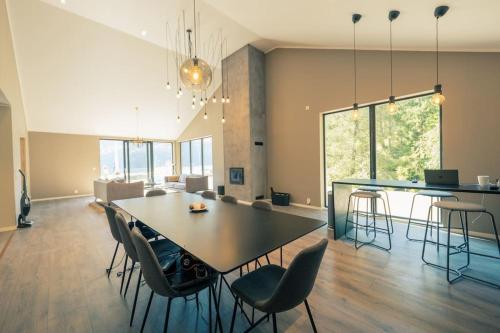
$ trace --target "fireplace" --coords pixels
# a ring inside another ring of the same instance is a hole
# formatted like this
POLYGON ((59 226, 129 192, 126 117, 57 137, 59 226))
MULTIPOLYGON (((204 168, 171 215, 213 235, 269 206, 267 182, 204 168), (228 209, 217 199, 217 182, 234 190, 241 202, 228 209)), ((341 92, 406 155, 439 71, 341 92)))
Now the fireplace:
POLYGON ((230 184, 239 185, 243 185, 244 183, 244 168, 230 168, 229 176, 230 184))

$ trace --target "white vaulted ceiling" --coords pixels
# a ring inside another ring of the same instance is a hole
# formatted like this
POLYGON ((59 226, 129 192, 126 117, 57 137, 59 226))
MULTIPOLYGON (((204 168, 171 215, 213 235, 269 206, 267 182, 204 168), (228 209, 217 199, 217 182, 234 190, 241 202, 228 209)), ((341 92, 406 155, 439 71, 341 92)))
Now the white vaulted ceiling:
MULTIPOLYGON (((153 138, 176 139, 200 109, 191 110, 191 98, 185 94, 180 103, 182 121, 179 125, 175 120, 177 113, 175 90, 165 91, 165 61, 166 55, 165 22, 175 26, 184 9, 189 25, 192 20, 192 0, 8 0, 17 63, 29 130, 55 132, 120 136, 141 136, 153 138), (136 132, 134 106, 140 106, 140 133, 136 132)), ((228 54, 249 43, 266 52, 277 47, 352 48, 352 25, 350 17, 355 11, 364 15, 358 26, 358 48, 387 50, 388 46, 388 10, 399 9, 402 15, 393 24, 395 50, 433 50, 435 44, 433 11, 436 6, 446 4, 452 8, 440 23, 441 49, 452 51, 500 51, 500 28, 496 16, 500 9, 500 0, 456 0, 447 2, 434 0, 251 0, 196 0, 201 15, 201 38, 204 42, 222 30, 228 41, 228 54)), ((217 72, 212 89, 216 89, 221 81, 217 72)))

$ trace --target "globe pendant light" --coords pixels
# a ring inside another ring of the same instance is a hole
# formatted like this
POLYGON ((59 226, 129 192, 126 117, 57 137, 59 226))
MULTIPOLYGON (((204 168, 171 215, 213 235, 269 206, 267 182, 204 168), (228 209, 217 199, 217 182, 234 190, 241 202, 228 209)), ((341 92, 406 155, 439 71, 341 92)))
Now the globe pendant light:
POLYGON ((205 61, 197 57, 197 39, 198 35, 196 13, 196 0, 193 0, 194 24, 194 47, 191 39, 192 29, 187 29, 186 31, 188 39, 189 59, 185 60, 180 67, 179 75, 184 86, 195 91, 202 91, 207 89, 210 85, 212 81, 212 71, 210 65, 205 61), (194 56, 192 55, 194 50, 194 56))
POLYGON ((352 16, 353 28, 353 51, 354 73, 354 95, 353 112, 352 116, 355 121, 359 118, 359 110, 357 100, 357 64, 356 43, 356 25, 360 20, 362 16, 361 14, 353 14, 352 16))
POLYGON ((390 93, 389 100, 388 109, 391 114, 393 114, 397 112, 397 106, 395 101, 395 97, 393 94, 393 58, 392 37, 392 22, 399 17, 400 13, 399 11, 395 10, 391 10, 389 13, 388 17, 390 22, 390 93))
POLYGON ((445 102, 445 97, 442 92, 442 86, 439 82, 439 19, 446 14, 449 9, 449 6, 437 6, 434 12, 434 15, 436 19, 436 84, 434 87, 434 93, 430 101, 435 105, 441 105, 445 102))

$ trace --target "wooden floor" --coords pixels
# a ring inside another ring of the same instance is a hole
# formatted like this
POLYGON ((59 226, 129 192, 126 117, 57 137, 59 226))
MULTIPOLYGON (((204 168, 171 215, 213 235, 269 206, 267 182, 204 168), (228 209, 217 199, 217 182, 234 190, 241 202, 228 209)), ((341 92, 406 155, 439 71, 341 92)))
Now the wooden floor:
MULTIPOLYGON (((119 279, 114 272, 109 280, 105 274, 105 268, 109 263, 115 244, 110 234, 103 211, 89 206, 90 198, 73 199, 35 203, 31 217, 35 222, 33 228, 16 231, 0 260, 0 332, 137 332, 146 306, 148 287, 142 285, 136 320, 132 328, 127 327, 137 275, 133 278, 127 300, 119 296, 119 279)), ((405 225, 398 225, 391 254, 368 246, 356 251, 349 241, 333 241, 331 234, 325 227, 285 247, 284 252, 286 263, 301 249, 323 237, 329 237, 329 243, 315 287, 309 299, 319 332, 500 332, 500 291, 471 281, 462 281, 449 286, 442 271, 423 265, 420 259, 421 243, 404 241, 403 232, 405 225)), ((172 305, 171 332, 207 332, 207 298, 203 298, 203 307, 198 313, 193 301, 175 300, 172 305)), ((312 332, 304 306, 300 306, 296 309, 278 315, 278 330, 290 332, 312 332)), ((145 331, 150 332, 162 331, 166 301, 160 297, 155 297, 145 331)), ((233 302, 225 289, 222 307, 223 325, 228 329, 233 302)), ((237 331, 241 332, 247 326, 240 314, 237 321, 237 331)), ((264 323, 255 332, 272 332, 270 323, 264 323)), ((500 271, 499 262, 489 263, 498 276, 500 271)), ((304 209, 301 214, 318 215, 318 211, 304 209)), ((278 263, 278 255, 272 254, 271 260, 278 263)), ((117 261, 124 256, 121 249, 117 261)))

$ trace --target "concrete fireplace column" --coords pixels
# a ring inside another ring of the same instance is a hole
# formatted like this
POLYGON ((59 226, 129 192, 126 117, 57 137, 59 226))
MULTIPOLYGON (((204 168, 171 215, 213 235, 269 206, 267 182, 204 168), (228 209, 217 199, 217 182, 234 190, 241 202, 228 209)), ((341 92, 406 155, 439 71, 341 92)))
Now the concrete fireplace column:
POLYGON ((223 60, 223 67, 224 71, 228 70, 228 79, 224 79, 224 85, 228 88, 229 104, 224 104, 226 121, 224 125, 224 154, 225 184, 226 194, 234 196, 241 200, 249 201, 268 196, 267 183, 266 138, 265 87, 265 54, 249 44, 223 60), (243 184, 232 184, 230 177, 230 168, 243 168, 244 176, 243 184))

